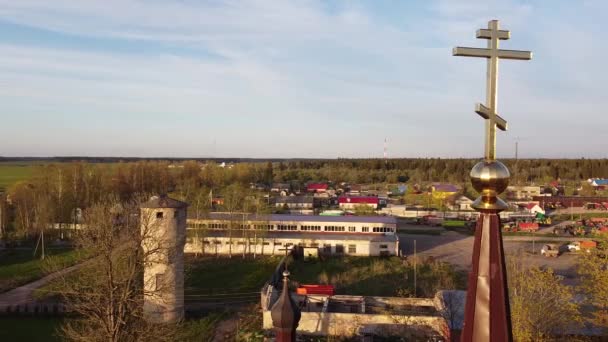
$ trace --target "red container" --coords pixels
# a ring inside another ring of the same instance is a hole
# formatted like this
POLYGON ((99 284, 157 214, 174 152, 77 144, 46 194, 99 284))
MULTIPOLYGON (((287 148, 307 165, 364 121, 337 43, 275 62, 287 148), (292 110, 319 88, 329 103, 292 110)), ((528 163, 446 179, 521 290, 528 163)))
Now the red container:
POLYGON ((330 285, 302 285, 297 289, 296 293, 302 295, 327 295, 332 296, 335 294, 335 290, 334 286, 330 285))

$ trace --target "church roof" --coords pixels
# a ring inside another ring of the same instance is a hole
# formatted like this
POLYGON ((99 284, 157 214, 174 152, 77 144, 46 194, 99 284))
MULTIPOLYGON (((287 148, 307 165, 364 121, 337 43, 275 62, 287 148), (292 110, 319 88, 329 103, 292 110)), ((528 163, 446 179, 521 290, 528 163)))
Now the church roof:
POLYGON ((148 201, 144 203, 139 207, 143 208, 184 208, 188 207, 188 203, 177 200, 169 197, 165 194, 158 196, 154 196, 148 201))
POLYGON ((295 332, 301 317, 300 311, 290 294, 289 295, 288 280, 289 273, 286 269, 283 274, 284 278, 282 292, 280 296, 271 309, 271 317, 273 322, 273 326, 276 328, 288 331, 295 332))

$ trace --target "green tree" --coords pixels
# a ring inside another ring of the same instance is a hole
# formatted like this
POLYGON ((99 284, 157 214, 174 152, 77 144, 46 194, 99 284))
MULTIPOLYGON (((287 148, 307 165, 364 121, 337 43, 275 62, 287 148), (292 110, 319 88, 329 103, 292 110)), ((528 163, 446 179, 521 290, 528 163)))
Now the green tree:
POLYGON ((578 268, 578 274, 580 278, 580 288, 585 295, 586 301, 588 304, 594 307, 590 321, 599 327, 608 330, 608 258, 606 258, 606 250, 608 244, 605 239, 599 242, 598 248, 592 249, 580 257, 578 268))
POLYGON ((544 270, 534 266, 530 266, 523 254, 508 256, 507 267, 513 336, 516 341, 549 341, 580 326, 581 322, 578 304, 574 300, 574 293, 573 288, 563 284, 550 268, 544 270))

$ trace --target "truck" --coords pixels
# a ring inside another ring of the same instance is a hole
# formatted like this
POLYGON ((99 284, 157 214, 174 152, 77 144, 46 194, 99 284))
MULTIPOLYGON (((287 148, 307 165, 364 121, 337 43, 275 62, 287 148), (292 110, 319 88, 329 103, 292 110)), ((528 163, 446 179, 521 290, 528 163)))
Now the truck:
POLYGON ((559 255, 559 249, 557 245, 553 244, 547 244, 542 247, 540 254, 546 257, 558 257, 559 255))
POLYGON ((537 223, 541 226, 546 227, 546 226, 550 226, 552 223, 551 217, 545 215, 539 212, 539 213, 536 214, 535 221, 537 223))

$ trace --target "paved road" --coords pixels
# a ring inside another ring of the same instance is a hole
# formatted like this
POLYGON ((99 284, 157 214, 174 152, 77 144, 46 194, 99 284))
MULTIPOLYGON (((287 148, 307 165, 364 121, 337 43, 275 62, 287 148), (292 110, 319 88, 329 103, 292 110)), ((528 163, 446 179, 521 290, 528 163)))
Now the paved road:
POLYGON ((0 295, 0 311, 4 311, 2 310, 9 305, 13 306, 18 305, 31 304, 37 302, 33 297, 33 292, 37 289, 45 285, 55 279, 61 276, 71 272, 83 266, 86 262, 69 267, 48 275, 40 279, 1 294, 0 295))
MULTIPOLYGON (((402 252, 406 255, 413 255, 414 251, 414 240, 415 242, 417 255, 422 258, 431 257, 448 262, 463 270, 467 270, 470 268, 473 245, 473 236, 461 234, 451 231, 446 231, 439 236, 416 234, 399 234, 400 244, 402 252)), ((538 254, 542 246, 541 242, 531 242, 529 238, 523 237, 507 237, 504 241, 504 247, 507 257, 514 255, 521 251, 525 253, 528 264, 543 267, 551 267, 558 274, 568 277, 574 277, 576 268, 576 255, 566 253, 557 258, 546 258, 538 254), (532 254, 533 248, 536 254, 532 254)), ((573 240, 564 237, 564 242, 573 240)), ((546 240, 546 238, 539 237, 534 239, 546 240)))

